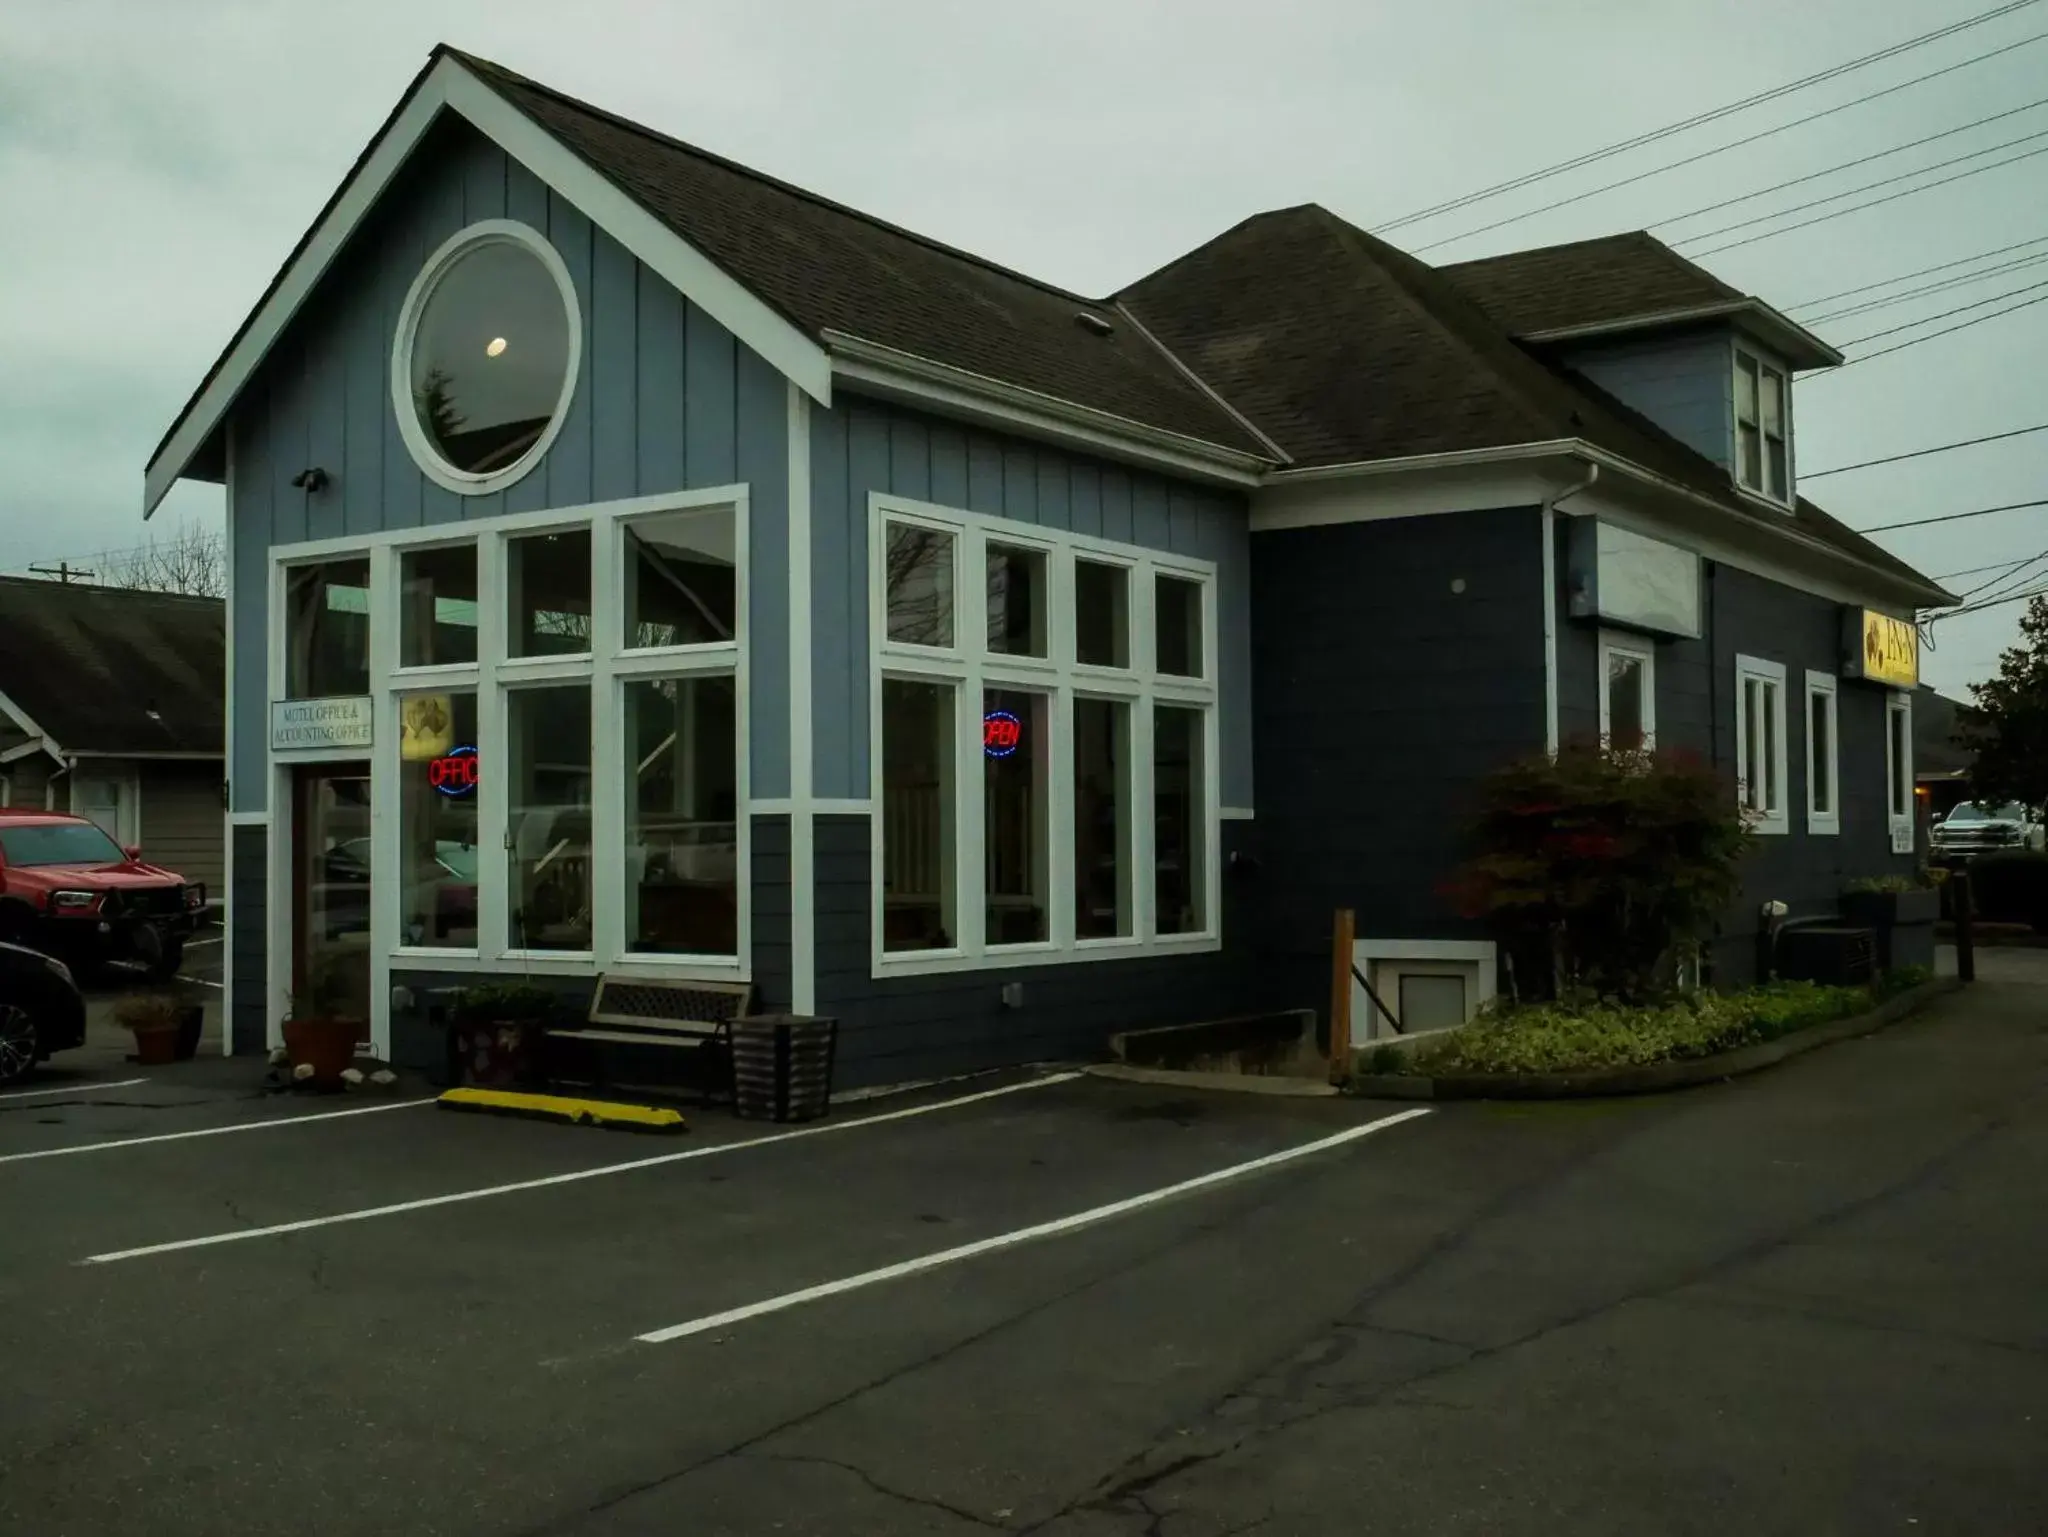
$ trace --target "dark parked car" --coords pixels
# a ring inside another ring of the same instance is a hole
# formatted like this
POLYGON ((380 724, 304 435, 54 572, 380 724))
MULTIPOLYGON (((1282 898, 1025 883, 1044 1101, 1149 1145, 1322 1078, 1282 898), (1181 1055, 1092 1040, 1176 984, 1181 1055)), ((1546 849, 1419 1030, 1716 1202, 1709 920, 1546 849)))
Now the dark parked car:
POLYGON ((70 972, 60 961, 21 946, 0 943, 0 1086, 18 1081, 55 1051, 80 1047, 85 1039, 85 1005, 70 972))

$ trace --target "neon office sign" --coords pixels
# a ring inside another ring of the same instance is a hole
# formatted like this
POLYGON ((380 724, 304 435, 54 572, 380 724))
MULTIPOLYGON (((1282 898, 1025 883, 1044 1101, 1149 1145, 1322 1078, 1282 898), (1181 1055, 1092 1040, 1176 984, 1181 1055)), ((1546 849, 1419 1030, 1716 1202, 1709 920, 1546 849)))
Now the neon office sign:
POLYGON ((479 763, 476 746, 463 745, 451 748, 448 752, 427 761, 428 783, 441 794, 452 798, 468 796, 475 792, 479 779, 479 763))

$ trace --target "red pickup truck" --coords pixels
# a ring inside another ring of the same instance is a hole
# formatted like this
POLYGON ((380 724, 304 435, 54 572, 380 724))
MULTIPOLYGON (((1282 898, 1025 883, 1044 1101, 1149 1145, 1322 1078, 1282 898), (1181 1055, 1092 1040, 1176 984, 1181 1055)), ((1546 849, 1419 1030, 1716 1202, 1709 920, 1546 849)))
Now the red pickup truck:
POLYGON ((0 808, 0 940, 37 950, 88 971, 113 960, 142 964, 153 981, 175 976, 182 964, 185 942, 205 904, 206 890, 170 871, 142 862, 139 849, 123 849, 95 824, 83 818, 56 812, 0 808))

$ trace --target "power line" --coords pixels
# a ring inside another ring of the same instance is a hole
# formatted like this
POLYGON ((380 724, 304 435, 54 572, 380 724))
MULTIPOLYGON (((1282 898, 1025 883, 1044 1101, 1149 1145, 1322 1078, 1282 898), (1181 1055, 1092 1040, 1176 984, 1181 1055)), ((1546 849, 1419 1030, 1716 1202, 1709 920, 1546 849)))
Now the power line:
POLYGON ((1940 582, 1993 570, 2006 571, 2040 557, 2029 556, 2013 562, 1994 562, 1981 566, 1935 575, 1929 579, 1940 582))
POLYGON ((1875 359, 2033 306, 2048 300, 2048 293, 2044 293, 1998 310, 1949 326, 1920 337, 1916 337, 1873 352, 1849 359, 1824 378, 1840 373, 1842 369, 1875 359))
POLYGON ((1953 514, 1940 515, 1854 530, 1865 535, 1957 521, 2006 511, 2048 506, 2048 498, 1977 509, 1953 514))
POLYGON ((1840 299, 1984 259, 2048 242, 2048 234, 2008 245, 1848 289, 1836 292, 1789 306, 1787 312, 1794 313, 1840 299))
POLYGON ((2048 430, 2048 422, 2033 426, 1936 446, 1820 471, 1800 471, 1800 479, 1807 480, 1926 456, 2048 430))
POLYGON ((1802 324, 1812 326, 1895 306, 1913 299, 1966 286, 1992 276, 2004 275, 2048 262, 2048 252, 2042 252, 2001 263, 1976 272, 1942 279, 1884 298, 1870 300, 1807 318, 1802 324))
MULTIPOLYGON (((2024 144, 2032 143, 2048 136, 2048 130, 2042 130, 1929 165, 1901 172, 1866 184, 1714 229, 1698 235, 1681 237, 1682 243, 1706 240, 1890 186, 1930 172, 1941 170, 2024 144)), ((1686 220, 1708 210, 1702 209, 1650 226, 1656 228, 1686 220)))
MULTIPOLYGON (((1926 82, 2048 38, 2047 31, 1992 50, 1753 134, 1635 174, 1472 229, 1412 248, 1416 254, 1494 230, 1701 162, 1926 82)), ((2030 109, 2024 106, 1933 137, 1942 137, 2030 109)), ((1921 140, 1881 154, 1891 154, 1929 141, 1921 140)), ((1846 165, 1832 168, 1836 170, 1850 168, 1846 165)))
POLYGON ((1958 595, 1964 600, 1990 601, 2010 593, 2017 584, 2031 581, 2040 582, 2043 574, 2037 569, 2044 559, 2048 559, 2048 552, 2018 563, 2004 575, 1980 584, 1958 595))
POLYGON ((1723 106, 1436 205, 1379 224, 1374 233, 1384 233, 1603 160, 1841 76, 2029 7, 2037 0, 2012 0, 1988 11, 1850 61, 1723 106))
POLYGON ((1850 347, 1943 319, 2026 293, 2048 288, 2048 280, 2005 291, 1953 309, 1926 316, 1842 343, 1842 347, 1850 347))
MULTIPOLYGON (((1689 260, 1699 261, 1706 257, 1752 244, 1904 198, 2048 152, 2048 146, 2027 151, 2004 160, 1958 172, 1950 176, 1842 209, 1775 230, 1767 231, 1703 251, 1686 253, 1689 260)), ((1685 245, 1728 232, 1723 230, 1679 240, 1676 244, 1685 245)), ((1798 211, 1790 208, 1781 213, 1798 211)), ((1906 175, 1923 174, 1917 171, 1906 175)), ((1731 225, 1730 229, 1743 227, 1731 225)))
POLYGON ((1962 616, 2008 603, 2027 600, 2048 594, 2048 584, 1940 611, 1930 616, 1930 623, 1962 616))

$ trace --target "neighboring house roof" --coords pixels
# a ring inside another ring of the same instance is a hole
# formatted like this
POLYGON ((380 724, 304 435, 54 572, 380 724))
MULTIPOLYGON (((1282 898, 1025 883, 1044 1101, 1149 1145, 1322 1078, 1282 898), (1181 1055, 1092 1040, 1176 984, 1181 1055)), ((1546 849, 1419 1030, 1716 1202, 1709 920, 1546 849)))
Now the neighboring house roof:
POLYGON ((1524 340, 1560 340, 1721 318, 1743 318, 1780 349, 1795 367, 1828 366, 1842 361, 1837 351, 1754 296, 1746 295, 1642 230, 1444 265, 1438 269, 1511 334, 1524 340))
POLYGON ((583 103, 482 59, 456 53, 481 78, 794 324, 821 341, 840 333, 1217 445, 1262 455, 1267 450, 1153 344, 1101 304, 896 227, 583 103), (1107 336, 1086 328, 1075 317, 1084 310, 1111 323, 1107 336))
POLYGON ((224 606, 222 600, 0 576, 0 693, 64 753, 133 755, 223 753, 225 669, 224 606))
MULTIPOLYGON (((1119 301, 1303 468, 1581 438, 1717 502, 1733 516, 1768 527, 1785 524, 1788 515, 1742 498, 1722 468, 1576 373, 1555 365, 1514 340, 1448 276, 1313 204, 1257 215, 1122 292, 1119 301)), ((1797 530, 1864 563, 1925 588, 1930 604, 1946 597, 1909 566, 1802 498, 1788 519, 1797 530)))

